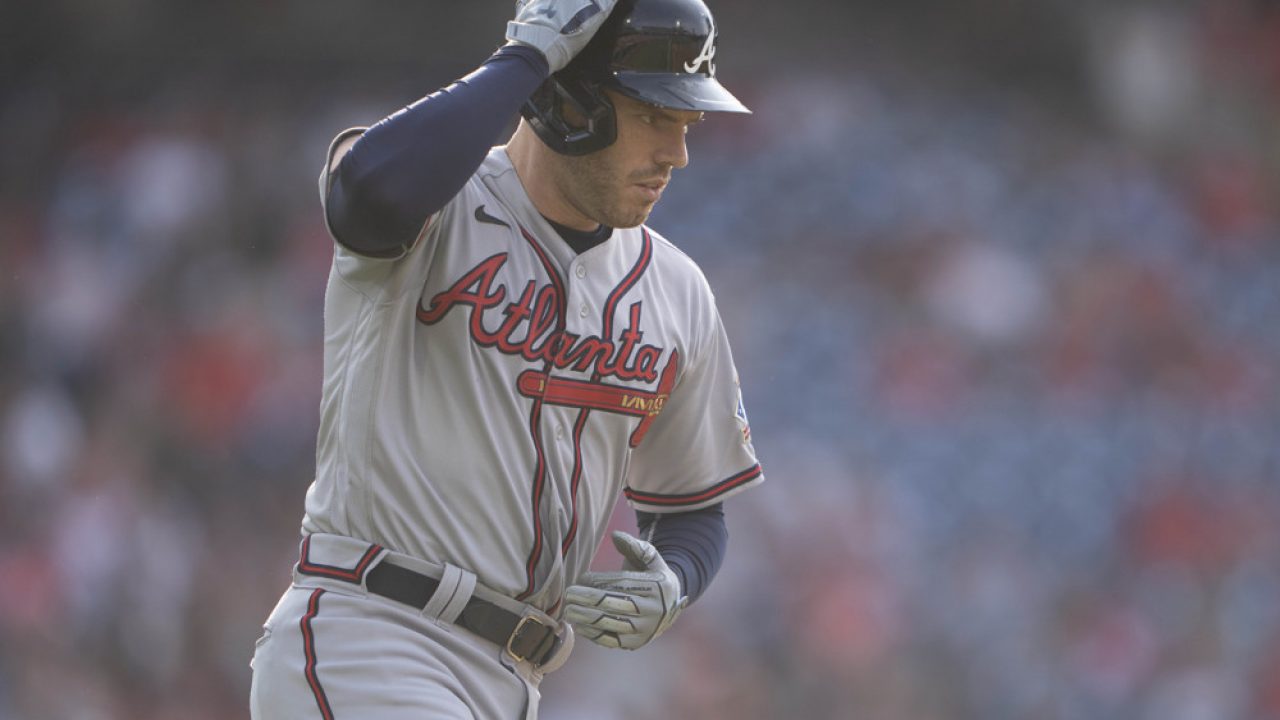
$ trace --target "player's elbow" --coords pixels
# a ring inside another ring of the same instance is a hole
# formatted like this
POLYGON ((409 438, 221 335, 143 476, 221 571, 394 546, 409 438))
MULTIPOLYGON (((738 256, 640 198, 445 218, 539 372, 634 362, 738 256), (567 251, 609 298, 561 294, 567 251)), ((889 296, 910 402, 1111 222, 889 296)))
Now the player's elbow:
POLYGON ((340 167, 327 199, 326 212, 329 227, 336 240, 348 248, 367 255, 385 255, 411 245, 427 217, 415 217, 408 211, 392 189, 377 181, 376 176, 366 175, 362 178, 359 172, 345 172, 345 163, 340 167))

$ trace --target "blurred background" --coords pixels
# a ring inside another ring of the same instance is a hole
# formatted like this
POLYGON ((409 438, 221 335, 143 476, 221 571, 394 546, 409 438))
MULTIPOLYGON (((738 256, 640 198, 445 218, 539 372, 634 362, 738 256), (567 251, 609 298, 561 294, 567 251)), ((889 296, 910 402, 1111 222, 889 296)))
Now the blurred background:
MULTIPOLYGON (((676 630, 638 653, 611 653, 582 642, 570 665, 544 683, 547 720, 698 718, 856 718, 860 720, 1275 720, 1280 713, 1280 9, 1262 0, 1155 2, 1004 0, 750 3, 718 0, 720 78, 757 111, 753 117, 714 117, 691 136, 691 159, 650 221, 704 266, 729 328, 768 483, 729 502, 732 543, 722 575, 676 630)), ((347 125, 367 124, 476 67, 501 41, 510 2, 49 0, 4 5, 0 32, 0 716, 3 720, 246 719, 251 644, 288 578, 313 459, 320 381, 322 298, 331 253, 314 185, 329 138, 347 125)))

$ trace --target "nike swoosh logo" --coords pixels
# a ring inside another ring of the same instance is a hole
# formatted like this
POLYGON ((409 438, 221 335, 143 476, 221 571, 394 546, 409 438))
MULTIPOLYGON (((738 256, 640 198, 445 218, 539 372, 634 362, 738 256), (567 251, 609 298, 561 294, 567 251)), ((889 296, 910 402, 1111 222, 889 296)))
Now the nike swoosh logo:
POLYGON ((510 228, 510 225, 500 219, 485 212, 485 206, 482 204, 475 209, 475 217, 479 222, 498 225, 505 227, 510 228))

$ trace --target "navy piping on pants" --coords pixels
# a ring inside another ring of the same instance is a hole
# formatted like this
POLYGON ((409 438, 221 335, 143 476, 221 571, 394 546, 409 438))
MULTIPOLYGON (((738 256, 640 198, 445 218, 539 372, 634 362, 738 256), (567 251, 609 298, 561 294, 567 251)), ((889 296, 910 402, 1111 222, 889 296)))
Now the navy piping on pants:
POLYGON ((311 621, 318 613, 320 597, 325 593, 324 589, 316 589, 310 596, 307 610, 300 622, 303 640, 305 659, 305 676, 315 698, 322 717, 326 720, 333 720, 334 716, 326 695, 317 675, 316 666, 317 661, 314 635, 311 625, 311 621))

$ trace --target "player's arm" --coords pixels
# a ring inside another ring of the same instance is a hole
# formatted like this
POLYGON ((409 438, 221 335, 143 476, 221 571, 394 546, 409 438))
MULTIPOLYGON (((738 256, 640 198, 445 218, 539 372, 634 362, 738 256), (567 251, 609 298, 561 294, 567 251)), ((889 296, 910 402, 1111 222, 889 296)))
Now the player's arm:
POLYGON ((526 97, 547 77, 547 61, 535 48, 519 45, 507 45, 496 52, 477 70, 447 87, 425 97, 370 127, 342 158, 333 175, 325 206, 329 226, 336 240, 356 252, 374 256, 394 254, 413 244, 426 221, 462 189, 526 97))
POLYGON ((640 536, 655 546, 661 556, 680 581, 682 594, 692 603, 705 591, 721 566, 727 549, 728 535, 723 504, 719 503, 707 507, 687 512, 657 514, 636 510, 636 515, 640 536))
POLYGON ((722 563, 728 538, 722 503, 700 509, 659 515, 641 511, 636 514, 643 540, 619 531, 613 534, 613 543, 624 559, 623 570, 612 572, 587 572, 566 590, 564 616, 580 634, 597 643, 610 648, 636 649, 650 642, 671 626, 684 608, 704 590, 722 563))
POLYGON ((324 205, 329 228, 337 241, 362 255, 394 257, 413 244, 428 220, 456 195, 482 162, 522 103, 550 74, 561 68, 583 47, 608 15, 614 0, 521 0, 506 33, 509 43, 495 53, 473 73, 374 124, 359 137, 330 173, 324 205))

